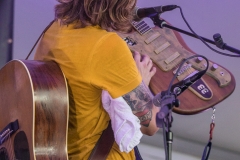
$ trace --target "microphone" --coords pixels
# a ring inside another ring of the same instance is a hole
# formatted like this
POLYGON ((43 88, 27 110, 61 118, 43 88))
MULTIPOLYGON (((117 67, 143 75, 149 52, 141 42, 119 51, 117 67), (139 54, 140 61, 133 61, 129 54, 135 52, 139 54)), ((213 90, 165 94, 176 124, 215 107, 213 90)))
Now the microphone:
MULTIPOLYGON (((185 79, 173 85, 172 86, 170 90, 170 92, 174 94, 176 96, 180 95, 182 93, 190 86, 199 79, 205 74, 206 70, 203 70, 198 72, 192 76, 185 79)), ((167 95, 167 91, 164 91, 156 95, 153 99, 153 103, 155 106, 159 106, 160 108, 161 104, 161 100, 167 95)))
POLYGON ((167 11, 170 11, 178 7, 177 5, 167 5, 165 6, 159 6, 147 8, 137 8, 137 6, 134 10, 133 15, 134 18, 132 18, 136 21, 140 21, 142 18, 156 16, 154 15, 160 14, 167 11))

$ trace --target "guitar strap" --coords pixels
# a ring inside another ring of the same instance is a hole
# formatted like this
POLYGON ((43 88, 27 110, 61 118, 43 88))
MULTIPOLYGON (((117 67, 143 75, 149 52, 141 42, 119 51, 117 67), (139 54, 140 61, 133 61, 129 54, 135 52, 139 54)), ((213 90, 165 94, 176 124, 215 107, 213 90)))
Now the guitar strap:
POLYGON ((35 47, 36 46, 43 35, 49 28, 54 22, 55 20, 51 21, 50 23, 43 31, 40 35, 35 43, 29 53, 25 59, 25 60, 29 60, 28 59, 35 47))
MULTIPOLYGON (((89 160, 106 160, 106 159, 115 140, 114 141, 114 136, 113 131, 111 125, 111 121, 109 121, 108 127, 104 130, 101 136, 95 146, 89 158, 89 160)), ((52 20, 49 25, 45 28, 35 43, 29 53, 25 59, 26 60, 28 59, 35 47, 43 35, 49 28, 53 23, 56 20, 52 20)))
POLYGON ((111 125, 111 121, 110 121, 108 126, 107 129, 104 130, 101 136, 95 146, 91 153, 91 156, 90 154, 89 160, 106 160, 107 157, 114 142, 114 136, 113 131, 111 125))

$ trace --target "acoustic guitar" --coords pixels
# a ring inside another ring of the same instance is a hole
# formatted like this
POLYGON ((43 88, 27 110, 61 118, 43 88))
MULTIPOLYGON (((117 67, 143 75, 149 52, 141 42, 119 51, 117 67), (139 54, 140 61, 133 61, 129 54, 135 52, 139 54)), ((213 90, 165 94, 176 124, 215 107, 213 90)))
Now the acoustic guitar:
MULTIPOLYGON (((183 59, 197 54, 186 45, 179 33, 167 28, 163 28, 155 27, 151 28, 148 24, 143 21, 139 22, 133 22, 132 24, 135 29, 133 32, 125 34, 118 32, 116 33, 125 40, 132 51, 137 51, 143 54, 147 54, 152 60, 157 70, 150 83, 150 88, 154 94, 167 90, 170 82, 183 59)), ((205 110, 212 107, 226 98, 234 91, 235 87, 235 80, 232 74, 228 70, 221 66, 209 60, 210 65, 205 76, 190 86, 188 90, 185 90, 178 98, 180 101, 180 105, 178 108, 174 107, 173 110, 175 113, 187 115, 195 114, 205 110)), ((195 58, 197 59, 192 59, 182 67, 179 74, 174 82, 175 83, 195 74, 200 71, 206 69, 206 62, 200 57, 195 58)))
POLYGON ((63 160, 68 160, 67 149, 68 108, 68 93, 66 80, 63 73, 56 63, 52 62, 16 60, 12 60, 3 67, 0 71, 0 152, 0 160, 46 160, 50 159, 63 160))

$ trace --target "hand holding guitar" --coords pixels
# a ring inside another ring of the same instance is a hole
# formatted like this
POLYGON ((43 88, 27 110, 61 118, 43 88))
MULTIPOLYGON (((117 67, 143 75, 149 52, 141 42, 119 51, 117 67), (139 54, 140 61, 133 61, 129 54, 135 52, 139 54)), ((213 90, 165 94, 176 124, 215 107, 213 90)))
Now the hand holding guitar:
POLYGON ((153 76, 156 72, 156 67, 153 67, 153 65, 152 61, 149 56, 144 54, 145 55, 140 55, 140 53, 135 51, 133 54, 134 58, 135 61, 138 69, 142 77, 142 79, 146 86, 149 86, 150 81, 153 76))

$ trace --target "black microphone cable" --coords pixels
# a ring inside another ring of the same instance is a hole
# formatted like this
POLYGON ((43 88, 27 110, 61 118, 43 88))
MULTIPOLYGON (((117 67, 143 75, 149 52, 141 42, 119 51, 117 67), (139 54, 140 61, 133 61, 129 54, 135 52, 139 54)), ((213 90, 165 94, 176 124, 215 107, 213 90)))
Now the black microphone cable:
POLYGON ((204 56, 200 55, 194 55, 192 56, 191 56, 187 58, 183 59, 178 68, 178 69, 174 75, 171 81, 170 82, 169 86, 168 87, 167 93, 169 96, 170 92, 170 91, 174 81, 180 72, 180 71, 182 68, 182 67, 187 61, 196 57, 201 57, 206 60, 206 68, 204 70, 204 74, 206 73, 209 67, 209 63, 208 59, 204 56))
POLYGON ((234 55, 222 52, 217 50, 213 48, 205 42, 202 38, 202 37, 199 36, 191 27, 185 18, 185 17, 183 13, 182 8, 179 6, 176 7, 180 9, 180 12, 183 19, 187 26, 194 35, 205 44, 208 48, 217 53, 223 55, 231 57, 240 57, 240 55, 234 55))

